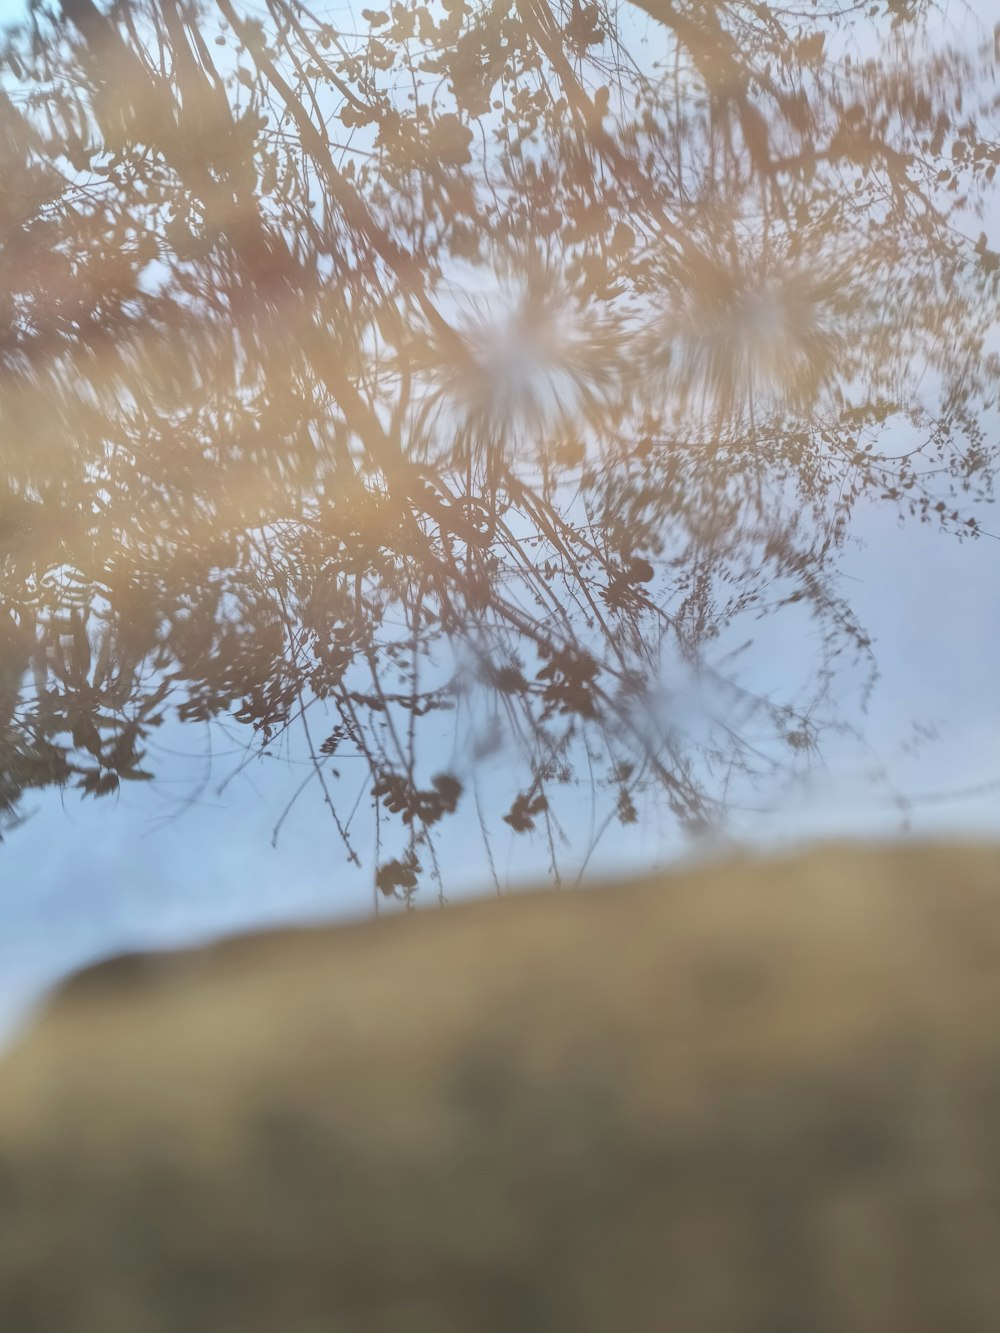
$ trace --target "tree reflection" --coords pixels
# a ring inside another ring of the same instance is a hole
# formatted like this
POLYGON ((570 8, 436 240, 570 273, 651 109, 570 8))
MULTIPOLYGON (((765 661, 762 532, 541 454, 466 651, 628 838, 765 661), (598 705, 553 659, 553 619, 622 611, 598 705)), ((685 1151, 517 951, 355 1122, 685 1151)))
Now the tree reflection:
POLYGON ((628 823, 639 791, 656 790, 685 828, 718 824, 739 776, 754 784, 805 765, 821 739, 823 703, 838 663, 871 654, 867 637, 838 590, 835 559, 859 497, 872 496, 957 534, 978 532, 973 503, 990 492, 995 455, 983 426, 994 405, 998 363, 983 347, 996 310, 998 260, 977 220, 996 174, 994 47, 948 50, 921 41, 924 5, 868 5, 863 15, 692 1, 619 7, 527 0, 363 10, 364 32, 346 33, 292 0, 137 3, 102 9, 89 0, 37 5, 7 44, 0 95, 0 301, 1 810, 13 821, 27 788, 71 784, 97 796, 150 776, 149 738, 168 710, 192 721, 234 716, 261 745, 295 727, 349 856, 357 856, 332 774, 345 751, 364 759, 385 834, 377 884, 408 896, 432 853, 431 829, 467 799, 468 773, 434 772, 433 723, 454 712, 460 748, 478 756, 503 743, 519 764, 519 791, 502 820, 519 833, 550 821, 556 792, 586 774, 628 823), (821 630, 811 697, 752 696, 711 652, 730 625, 804 602, 821 630), (682 671, 712 685, 711 725, 697 738, 650 722, 654 702, 682 671), (862 63, 843 53, 850 22, 880 46, 862 63))

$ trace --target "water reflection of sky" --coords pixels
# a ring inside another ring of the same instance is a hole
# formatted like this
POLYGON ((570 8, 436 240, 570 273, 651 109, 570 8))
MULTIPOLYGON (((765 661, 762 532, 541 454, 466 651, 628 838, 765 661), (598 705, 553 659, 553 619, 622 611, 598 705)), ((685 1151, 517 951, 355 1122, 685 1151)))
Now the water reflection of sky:
MULTIPOLYGON (((240 763, 240 749, 214 757, 211 780, 199 794, 205 766, 196 732, 176 726, 168 741, 191 757, 177 758, 154 789, 124 790, 113 818, 102 805, 48 793, 29 802, 37 813, 1 849, 4 888, 0 897, 0 1013, 10 1014, 38 988, 79 963, 122 949, 170 945, 215 932, 297 918, 358 916, 371 912, 370 868, 360 872, 345 865, 335 834, 311 800, 294 806, 273 846, 273 828, 300 775, 280 759, 252 761, 221 797, 214 790, 240 763)), ((987 540, 960 545, 914 523, 901 531, 885 511, 873 513, 862 526, 866 545, 844 558, 858 615, 873 634, 881 675, 863 723, 866 746, 829 741, 809 786, 778 810, 749 808, 733 820, 733 835, 761 847, 817 836, 996 836, 1000 823, 1000 701, 995 684, 1000 652, 998 548, 987 540), (888 783, 872 783, 875 770, 885 770, 888 783)), ((693 850, 663 830, 656 809, 641 811, 637 827, 609 826, 591 859, 590 872, 599 876, 666 863, 693 850)), ((441 861, 450 896, 492 888, 477 824, 471 811, 443 831, 441 861)), ((513 834, 493 850, 503 884, 535 881, 547 873, 548 851, 542 842, 513 834)), ((759 665, 774 684, 773 661, 780 659, 793 679, 808 625, 778 627, 776 621, 759 665)), ((515 791, 499 763, 480 774, 481 786, 507 805, 515 791)), ((688 727, 698 727, 699 692, 693 682, 672 700, 688 727)), ((580 812, 590 831, 586 798, 580 812)))
MULTIPOLYGON (((0 848, 0 1024, 42 986, 71 967, 120 949, 174 944, 223 930, 299 918, 364 915, 370 911, 374 829, 360 771, 354 778, 349 754, 339 761, 338 791, 349 810, 355 788, 362 793, 352 829, 366 865, 350 868, 316 798, 292 800, 306 770, 299 752, 246 757, 239 728, 212 728, 210 760, 199 729, 174 725, 158 736, 158 781, 123 787, 112 814, 108 804, 50 792, 28 797, 29 820, 0 848)), ((981 511, 986 537, 963 544, 915 521, 899 527, 894 512, 871 505, 859 511, 853 528, 861 543, 848 546, 840 561, 848 597, 873 640, 880 676, 864 715, 852 710, 851 694, 863 685, 850 671, 833 686, 860 735, 827 736, 806 783, 734 803, 726 839, 766 847, 813 836, 996 835, 1000 827, 1000 699, 996 687, 1000 638, 1000 515, 981 511)), ((562 872, 571 879, 588 851, 588 873, 599 876, 640 870, 718 848, 718 839, 692 845, 670 830, 657 806, 640 807, 634 826, 608 823, 586 794, 569 795, 558 813, 571 845, 561 849, 562 872)), ((438 855, 447 896, 492 889, 493 873, 504 887, 540 879, 548 873, 551 851, 540 836, 495 835, 487 857, 471 787, 459 818, 443 824, 438 855)), ((813 624, 792 614, 763 622, 741 662, 739 680, 748 688, 795 691, 813 664, 813 624)), ((527 414, 544 410, 549 381, 536 388, 540 351, 558 332, 535 325, 521 339, 515 317, 475 348, 494 373, 499 368, 521 388, 527 414)), ((711 682, 677 672, 653 693, 649 726, 696 737, 722 705, 711 682)), ((476 766, 477 801, 495 819, 519 790, 500 753, 476 766)), ((761 329, 782 346, 790 335, 767 302, 749 300, 742 314, 759 346, 761 329)), ((487 416, 495 409, 486 387, 466 382, 457 410, 487 416)), ((462 765, 446 722, 439 737, 440 766, 462 765)), ((0 4, 0 21, 19 7, 0 4)), ((774 372, 773 357, 754 376, 774 372)))

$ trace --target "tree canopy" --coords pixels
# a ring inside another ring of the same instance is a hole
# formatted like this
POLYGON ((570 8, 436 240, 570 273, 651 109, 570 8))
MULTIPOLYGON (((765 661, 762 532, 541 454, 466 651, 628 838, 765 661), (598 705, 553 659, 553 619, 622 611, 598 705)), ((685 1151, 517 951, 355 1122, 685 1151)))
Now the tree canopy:
POLYGON ((873 671, 872 647, 836 575, 857 505, 873 499, 960 538, 979 534, 977 506, 993 489, 998 361, 987 340, 996 320, 1000 255, 990 247, 988 206, 999 160, 995 36, 929 40, 936 11, 922 0, 775 5, 739 0, 439 0, 404 0, 334 19, 291 0, 34 1, 0 55, 0 811, 14 824, 29 788, 70 785, 98 797, 154 775, 149 742, 164 718, 234 720, 260 748, 296 731, 347 857, 358 858, 338 765, 346 754, 362 759, 382 841, 374 869, 381 891, 409 896, 433 859, 433 827, 460 808, 485 824, 472 767, 440 762, 444 721, 471 760, 503 748, 519 786, 499 818, 509 830, 554 832, 560 789, 591 783, 615 819, 634 821, 637 793, 655 791, 685 829, 722 821, 732 792, 808 766, 836 712, 826 707, 839 670, 873 671), (733 628, 795 608, 819 631, 809 696, 749 691, 730 648, 733 628), (663 695, 682 674, 711 684, 710 723, 692 735, 673 723, 663 695))

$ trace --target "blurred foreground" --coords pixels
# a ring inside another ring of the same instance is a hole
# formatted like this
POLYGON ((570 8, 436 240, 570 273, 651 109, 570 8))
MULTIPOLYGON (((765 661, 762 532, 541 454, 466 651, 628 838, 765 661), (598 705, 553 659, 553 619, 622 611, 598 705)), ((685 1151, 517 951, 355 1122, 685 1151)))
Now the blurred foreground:
POLYGON ((1000 847, 929 846, 886 849, 831 847, 781 862, 737 863, 614 890, 534 897, 346 928, 258 935, 203 951, 106 963, 74 979, 5 1063, 0 1096, 0 1327, 26 1333, 471 1333, 561 1330, 932 1333, 1000 1328, 1000 1155, 996 1131, 1000 1082, 1000 847))

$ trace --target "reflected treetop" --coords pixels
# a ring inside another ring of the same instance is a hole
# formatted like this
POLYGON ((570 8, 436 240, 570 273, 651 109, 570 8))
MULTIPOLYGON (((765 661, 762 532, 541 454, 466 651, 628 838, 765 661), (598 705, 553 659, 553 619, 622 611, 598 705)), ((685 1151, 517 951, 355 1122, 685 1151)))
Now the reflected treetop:
POLYGON ((841 671, 874 675, 872 647, 838 581, 837 560, 859 501, 875 499, 954 538, 977 535, 996 460, 998 255, 989 212, 999 156, 995 35, 952 32, 922 0, 794 6, 679 0, 394 3, 352 19, 287 1, 34 2, 3 48, 0 87, 0 808, 14 825, 28 789, 56 784, 100 796, 155 775, 155 734, 165 717, 239 723, 252 749, 293 735, 346 855, 360 858, 340 763, 360 758, 378 833, 377 886, 407 897, 434 862, 434 826, 456 811, 493 832, 543 830, 555 852, 565 798, 586 784, 608 817, 634 821, 636 793, 660 792, 667 816, 694 830, 723 824, 730 801, 801 774, 840 715, 831 688, 841 671), (815 655, 808 695, 748 691, 730 646, 791 606, 810 611, 815 655), (688 732, 660 707, 664 690, 683 677, 707 685, 707 723, 688 732), (495 811, 477 790, 477 765, 499 748, 517 790, 495 811))

